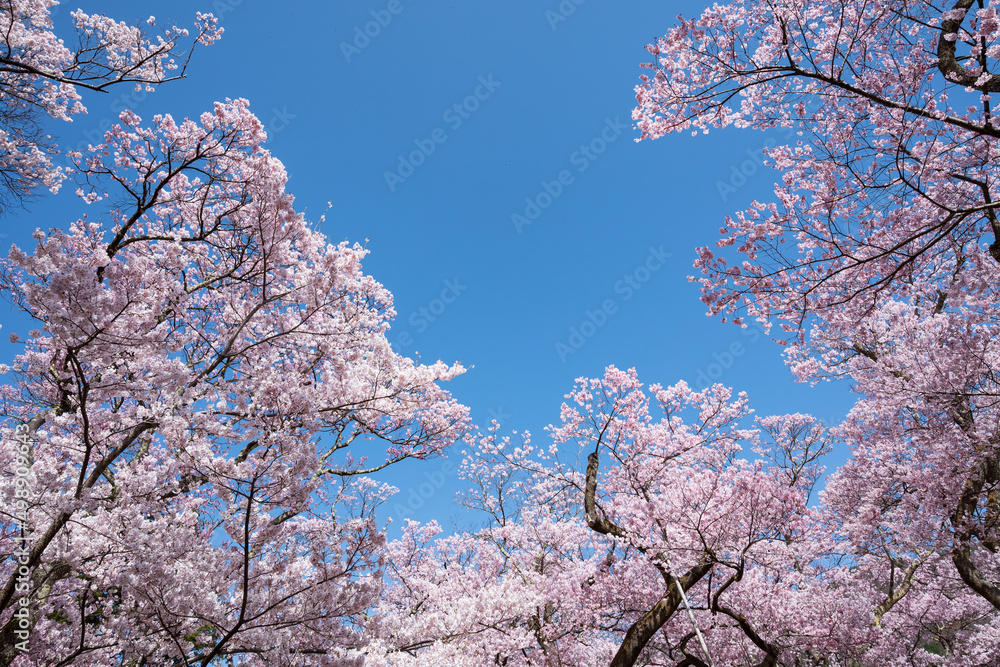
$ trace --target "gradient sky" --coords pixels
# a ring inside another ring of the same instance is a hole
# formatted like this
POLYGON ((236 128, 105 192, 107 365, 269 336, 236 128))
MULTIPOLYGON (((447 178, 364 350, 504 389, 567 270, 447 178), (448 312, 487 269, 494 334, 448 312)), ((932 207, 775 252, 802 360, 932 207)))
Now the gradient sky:
MULTIPOLYGON (((400 352, 424 360, 461 361, 472 369, 447 386, 483 426, 496 417, 505 429, 530 430, 539 443, 575 378, 600 375, 606 366, 635 367, 645 383, 704 385, 708 377, 747 392, 758 415, 807 411, 831 423, 843 417, 853 400, 846 383, 811 386, 794 383, 777 346, 766 336, 706 317, 696 286, 688 282, 697 246, 714 244, 724 217, 754 201, 773 199, 774 171, 759 165, 761 147, 784 136, 731 129, 698 136, 678 135, 637 143, 631 115, 646 45, 674 24, 678 13, 693 17, 705 6, 700 1, 607 3, 596 0, 477 1, 385 0, 268 3, 252 0, 82 1, 58 7, 54 17, 64 36, 73 7, 137 23, 151 15, 189 27, 198 9, 219 15, 226 34, 215 46, 197 50, 187 78, 147 95, 122 88, 84 98, 90 114, 52 128, 66 149, 94 141, 125 106, 147 119, 158 113, 197 116, 219 99, 245 97, 268 128, 268 146, 290 171, 289 190, 310 219, 317 219, 332 202, 322 229, 332 241, 366 242, 371 252, 364 268, 393 293, 398 317, 389 335, 400 352)), ((383 513, 395 520, 461 517, 464 510, 449 504, 457 488, 457 451, 448 459, 405 463, 383 477, 402 491, 383 513), (420 508, 406 506, 422 486, 427 499, 420 508)), ((0 221, 1 241, 30 249, 32 229, 66 226, 84 210, 68 188, 0 221)), ((2 337, 0 361, 8 361, 17 350, 2 337)), ((4 334, 19 330, 16 317, 5 315, 4 334)), ((827 463, 832 467, 846 456, 837 451, 827 463)))

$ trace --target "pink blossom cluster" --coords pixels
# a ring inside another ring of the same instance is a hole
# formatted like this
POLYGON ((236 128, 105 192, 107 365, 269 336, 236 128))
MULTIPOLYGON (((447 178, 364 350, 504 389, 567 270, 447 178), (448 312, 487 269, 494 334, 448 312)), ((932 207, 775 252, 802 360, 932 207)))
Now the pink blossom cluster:
MULTIPOLYGON (((103 143, 79 158, 80 195, 86 202, 128 201, 127 207, 107 207, 100 222, 81 217, 65 231, 36 232, 33 252, 12 248, 9 259, 0 260, 0 289, 39 325, 21 354, 2 370, 16 382, 0 386, 4 424, 27 423, 32 439, 30 594, 16 590, 17 560, 0 564, 0 638, 5 664, 158 664, 164 659, 206 663, 250 654, 261 664, 294 664, 305 653, 325 665, 359 665, 364 612, 377 601, 384 537, 373 512, 393 491, 367 475, 402 459, 432 457, 468 430, 468 411, 438 385, 465 371, 460 365, 420 365, 393 352, 386 336, 393 313, 391 294, 362 270, 364 247, 329 243, 294 209, 283 165, 262 148, 263 128, 244 100, 222 102, 196 120, 156 116, 150 125, 126 111, 103 143), (23 594, 32 600, 30 653, 14 654, 8 639, 18 626, 10 614, 23 594)), ((0 458, 17 461, 14 429, 4 427, 0 458)), ((2 476, 0 496, 10 507, 17 491, 13 476, 2 476)), ((5 520, 0 540, 8 544, 17 533, 5 520)))
MULTIPOLYGON (((45 116, 68 122, 74 114, 86 113, 80 90, 104 90, 116 84, 132 84, 151 91, 154 85, 183 76, 192 51, 182 52, 181 40, 190 36, 190 30, 176 26, 160 29, 152 16, 145 27, 131 26, 102 15, 90 15, 78 10, 72 13, 79 45, 72 50, 54 31, 50 12, 55 0, 5 0, 0 7, 0 131, 0 171, 4 176, 5 191, 0 199, 5 204, 31 197, 39 187, 56 193, 66 177, 66 170, 53 161, 59 149, 41 129, 45 116)), ((195 23, 194 43, 210 46, 223 32, 213 15, 198 13, 195 23)))
MULTIPOLYGON (((265 131, 245 100, 226 100, 194 120, 124 112, 101 144, 75 154, 77 195, 101 213, 34 236, 35 246, 0 259, 0 293, 37 323, 0 384, 0 461, 29 460, 27 484, 7 465, 0 476, 0 501, 22 515, 0 517, 2 553, 21 553, 21 518, 32 527, 27 556, 0 559, 0 665, 319 665, 345 667, 728 665, 859 667, 1000 665, 1000 346, 997 138, 991 105, 1000 26, 992 4, 840 0, 764 3, 735 0, 681 22, 653 46, 634 117, 645 138, 722 128, 793 128, 802 139, 765 151, 780 177, 773 202, 755 202, 726 221, 716 250, 700 248, 695 265, 710 314, 780 326, 791 370, 803 381, 844 378, 859 396, 843 423, 830 427, 803 413, 756 417, 747 396, 721 386, 643 385, 635 371, 608 367, 600 378, 578 378, 541 446, 527 433, 501 436, 498 424, 474 437, 468 411, 440 386, 465 371, 460 364, 421 365, 394 352, 386 336, 395 313, 389 291, 362 271, 363 246, 329 243, 295 209, 283 165, 264 148, 265 131), (479 529, 445 534, 438 524, 407 522, 401 538, 388 543, 375 511, 396 491, 373 476, 399 460, 431 458, 462 439, 463 504, 485 520, 479 529), (851 451, 848 463, 826 474, 822 458, 835 447, 851 451), (16 648, 27 631, 30 653, 16 648)), ((0 11, 29 68, 2 70, 10 89, 41 93, 44 110, 60 119, 82 110, 75 87, 165 81, 179 28, 154 43, 129 26, 76 12, 77 29, 95 46, 72 55, 52 38, 46 2, 15 2, 0 11)), ((11 169, 50 174, 45 149, 7 134, 11 169)), ((199 15, 199 42, 219 36, 211 15, 199 15)))

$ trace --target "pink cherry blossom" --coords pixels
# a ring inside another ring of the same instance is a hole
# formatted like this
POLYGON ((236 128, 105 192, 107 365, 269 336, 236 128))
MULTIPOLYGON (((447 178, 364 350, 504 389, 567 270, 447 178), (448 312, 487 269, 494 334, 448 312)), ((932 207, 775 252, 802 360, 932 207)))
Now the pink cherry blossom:
MULTIPOLYGON (((243 99, 218 104, 198 119, 153 118, 150 125, 126 111, 103 143, 78 158, 82 198, 127 204, 106 207, 100 223, 86 218, 43 235, 29 252, 15 247, 0 265, 0 282, 5 296, 39 324, 8 372, 17 382, 0 387, 3 422, 0 456, 15 467, 23 424, 32 463, 25 487, 9 467, 0 479, 0 495, 7 507, 24 498, 30 527, 29 586, 19 588, 17 558, 0 565, 2 664, 132 665, 137 664, 299 664, 303 654, 319 665, 361 665, 365 613, 378 599, 384 537, 373 512, 394 490, 366 476, 399 460, 434 456, 468 430, 468 411, 439 386, 464 371, 461 365, 419 365, 394 353, 386 337, 394 313, 390 293, 361 269, 366 249, 344 242, 332 246, 294 208, 283 166, 263 148, 264 130, 243 99), (20 598, 28 599, 31 658, 16 650, 20 598)), ((12 554, 20 528, 4 515, 0 539, 12 554)))
POLYGON ((727 220, 716 253, 702 248, 696 262, 708 311, 743 322, 745 315, 779 327, 790 367, 801 380, 848 379, 860 400, 834 435, 854 454, 850 462, 829 477, 818 521, 844 568, 824 575, 826 582, 844 581, 843 601, 872 619, 869 636, 840 641, 837 655, 861 664, 991 664, 997 661, 997 631, 1000 602, 1000 429, 997 410, 997 267, 1000 260, 1000 225, 996 217, 997 139, 989 94, 1000 89, 1000 79, 993 75, 1000 46, 995 7, 959 0, 953 4, 861 2, 845 0, 772 5, 738 1, 706 10, 698 19, 684 20, 649 50, 657 57, 638 89, 634 117, 645 139, 694 128, 787 128, 801 139, 766 151, 780 177, 773 202, 756 202, 727 220))
MULTIPOLYGON (((6 0, 0 8, 0 32, 3 51, 0 63, 0 171, 3 175, 0 203, 6 206, 29 198, 41 187, 56 193, 66 176, 66 169, 55 162, 58 149, 41 129, 42 115, 69 122, 72 115, 86 112, 80 90, 102 91, 118 84, 131 84, 151 91, 156 84, 183 77, 194 46, 184 51, 180 40, 189 36, 189 30, 175 26, 160 28, 151 16, 145 28, 125 24, 101 15, 89 15, 78 10, 71 14, 77 31, 75 39, 62 38, 54 32, 50 12, 53 0, 6 0), (79 44, 74 50, 66 46, 66 42, 79 44)), ((223 32, 213 15, 197 13, 193 43, 211 45, 223 32)))

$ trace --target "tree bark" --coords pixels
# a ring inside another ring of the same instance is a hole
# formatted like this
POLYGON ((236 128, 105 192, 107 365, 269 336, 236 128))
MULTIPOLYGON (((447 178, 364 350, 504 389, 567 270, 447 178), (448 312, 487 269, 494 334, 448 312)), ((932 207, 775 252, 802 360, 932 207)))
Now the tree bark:
MULTIPOLYGON (((670 618, 681 604, 681 596, 676 587, 672 587, 649 612, 629 628, 624 640, 609 667, 633 667, 648 642, 670 618)), ((713 568, 710 561, 704 559, 679 578, 681 586, 685 592, 704 577, 713 568)))

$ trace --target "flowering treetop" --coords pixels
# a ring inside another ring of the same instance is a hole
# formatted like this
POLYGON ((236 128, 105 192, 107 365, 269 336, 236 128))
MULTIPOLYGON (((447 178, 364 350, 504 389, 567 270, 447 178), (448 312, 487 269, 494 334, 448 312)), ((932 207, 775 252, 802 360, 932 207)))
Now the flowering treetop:
MULTIPOLYGON (((360 269, 365 248, 330 244, 294 208, 283 166, 261 146, 266 134, 244 99, 220 103, 196 120, 156 116, 148 126, 128 111, 100 145, 77 156, 81 198, 97 211, 62 230, 36 231, 33 253, 14 248, 0 264, 0 290, 38 324, 14 363, 0 367, 15 383, 0 386, 4 457, 17 461, 16 423, 25 425, 31 441, 30 491, 23 491, 12 475, 0 479, 0 493, 9 505, 20 498, 34 532, 29 541, 32 645, 39 654, 77 664, 134 664, 160 656, 202 666, 226 656, 251 656, 261 664, 294 664, 302 652, 324 656, 322 665, 356 665, 361 614, 375 598, 382 537, 373 513, 389 490, 363 476, 403 459, 432 457, 468 430, 468 411, 437 385, 465 371, 460 365, 420 365, 395 353, 386 337, 393 311, 391 294, 360 269)), ((1 640, 9 662, 18 620, 11 615, 21 596, 16 558, 0 569, 1 640)), ((14 522, 1 524, 8 552, 20 534, 14 522)))
MULTIPOLYGON (((72 49, 54 32, 50 9, 57 3, 52 0, 4 0, 0 5, 0 161, 0 203, 7 204, 28 198, 40 186, 56 191, 65 177, 64 169, 53 164, 52 154, 58 150, 43 129, 44 116, 70 122, 72 115, 86 112, 79 90, 105 91, 116 84, 131 84, 151 90, 154 85, 184 76, 193 48, 182 51, 182 40, 191 36, 188 29, 175 26, 159 28, 153 16, 148 18, 146 29, 116 21, 108 17, 76 11, 71 14, 77 32, 78 44, 72 49)), ((197 13, 193 43, 210 45, 222 34, 212 14, 197 13)))

